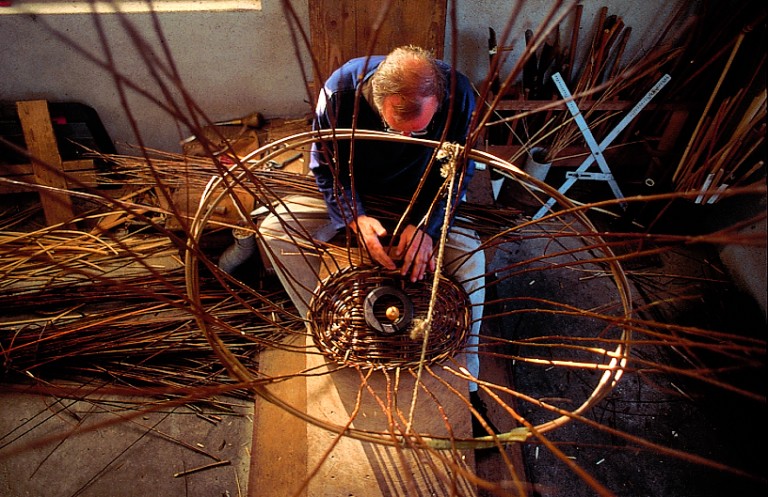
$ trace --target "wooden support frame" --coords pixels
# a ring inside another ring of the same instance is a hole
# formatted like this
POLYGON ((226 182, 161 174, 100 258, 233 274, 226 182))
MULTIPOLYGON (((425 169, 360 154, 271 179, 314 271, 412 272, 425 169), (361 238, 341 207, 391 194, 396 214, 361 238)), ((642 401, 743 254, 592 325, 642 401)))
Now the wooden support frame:
MULTIPOLYGON (((97 186, 98 182, 93 160, 89 159, 79 159, 81 160, 62 161, 62 171, 66 176, 65 178, 67 190, 71 190, 83 185, 91 187, 97 186)), ((35 177, 32 164, 20 164, 6 165, 0 164, 0 176, 26 183, 35 183, 35 177)), ((21 184, 12 184, 0 183, 0 194, 21 193, 36 191, 33 187, 21 184)))
POLYGON ((0 165, 0 175, 22 181, 48 187, 44 189, 26 188, 22 185, 16 184, 0 185, 0 193, 16 193, 38 190, 47 225, 68 224, 76 217, 71 197, 68 192, 76 183, 94 186, 96 182, 96 176, 92 160, 62 161, 54 132, 47 101, 43 100, 32 100, 16 102, 17 111, 22 128, 27 150, 32 158, 31 164, 9 165, 0 165), (77 182, 67 179, 77 176, 77 182))

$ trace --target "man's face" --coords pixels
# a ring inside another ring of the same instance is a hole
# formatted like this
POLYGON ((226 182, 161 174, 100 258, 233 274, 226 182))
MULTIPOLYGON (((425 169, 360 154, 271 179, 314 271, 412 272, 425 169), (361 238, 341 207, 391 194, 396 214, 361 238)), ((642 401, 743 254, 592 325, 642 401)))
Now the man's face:
POLYGON ((394 110, 402 97, 398 96, 389 96, 384 99, 381 111, 384 120, 390 132, 401 134, 405 136, 417 136, 425 134, 428 127, 432 119, 438 108, 438 102, 435 96, 422 97, 421 102, 421 112, 415 118, 407 120, 397 120, 394 110))

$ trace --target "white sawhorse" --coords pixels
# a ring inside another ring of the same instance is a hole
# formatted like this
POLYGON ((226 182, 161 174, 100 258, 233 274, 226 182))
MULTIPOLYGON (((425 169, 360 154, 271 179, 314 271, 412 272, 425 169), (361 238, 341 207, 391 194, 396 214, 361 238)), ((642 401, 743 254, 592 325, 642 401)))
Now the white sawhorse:
MULTIPOLYGON (((567 179, 557 191, 563 195, 578 180, 591 180, 607 182, 616 198, 620 200, 624 197, 605 159, 603 153, 613 141, 652 99, 672 78, 666 73, 652 88, 624 117, 598 145, 569 90, 565 84, 559 72, 551 76, 557 88, 565 102, 588 146, 590 154, 575 171, 566 173, 567 179), (601 172, 588 172, 587 170, 595 161, 601 172)), ((548 212, 557 200, 553 197, 534 215, 533 219, 539 219, 548 212)), ((623 202, 621 207, 626 207, 623 202)))

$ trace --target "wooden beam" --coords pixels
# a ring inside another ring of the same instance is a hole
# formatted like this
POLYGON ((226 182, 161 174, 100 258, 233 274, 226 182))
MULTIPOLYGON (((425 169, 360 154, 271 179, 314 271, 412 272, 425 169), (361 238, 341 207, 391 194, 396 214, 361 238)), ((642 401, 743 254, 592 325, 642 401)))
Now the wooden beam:
MULTIPOLYGON (((260 398, 255 401, 252 452, 248 496, 255 497, 280 497, 284 496, 307 497, 307 487, 302 487, 307 476, 308 452, 306 422, 278 407, 260 398)), ((298 336, 294 345, 300 346, 295 350, 277 348, 264 350, 259 356, 259 373, 264 377, 273 377, 278 378, 286 376, 285 380, 276 382, 268 387, 273 394, 301 411, 306 410, 307 400, 306 380, 304 376, 295 374, 306 370, 306 356, 303 337, 298 336)))
MULTIPOLYGON (((249 495, 262 497, 350 495, 372 497, 415 495, 450 495, 452 487, 455 495, 477 496, 475 485, 450 465, 455 465, 470 473, 474 473, 474 453, 470 450, 435 455, 427 450, 386 446, 342 436, 304 422, 260 398, 256 402, 249 495)), ((327 361, 315 347, 311 336, 296 337, 295 348, 267 350, 260 354, 259 364, 261 377, 283 379, 269 385, 268 389, 284 401, 315 418, 337 426, 346 426, 352 418, 352 427, 366 431, 386 433, 396 425, 401 429, 408 414, 415 379, 409 372, 402 372, 394 386, 395 373, 374 372, 363 381, 364 374, 352 368, 341 368, 327 361), (381 408, 380 402, 387 404, 391 419, 381 408)), ((436 366, 433 371, 452 387, 447 387, 430 374, 425 374, 421 381, 434 397, 420 391, 413 428, 418 432, 460 438, 471 438, 471 422, 468 407, 451 389, 466 390, 467 383, 436 366)))
MULTIPOLYGON (((83 186, 94 187, 98 185, 97 177, 93 160, 89 159, 62 161, 62 169, 67 175, 66 179, 67 189, 71 190, 83 186)), ((35 178, 32 164, 22 164, 8 165, 0 164, 0 176, 11 179, 28 183, 35 183, 35 178)), ((0 182, 0 194, 29 192, 38 191, 32 187, 21 185, 4 183, 0 182)))
POLYGON ((317 73, 312 74, 313 80, 322 82, 336 69, 349 59, 366 55, 370 53, 384 55, 397 46, 413 44, 433 51, 438 60, 443 58, 447 4, 446 0, 394 0, 390 3, 377 0, 309 0, 309 23, 313 52, 318 62, 317 73))
POLYGON ((32 164, 34 178, 36 184, 53 188, 54 190, 47 189, 39 192, 46 220, 49 225, 62 224, 67 224, 75 217, 71 198, 67 192, 67 182, 52 125, 47 102, 43 100, 17 102, 17 109, 28 150, 33 159, 32 164))

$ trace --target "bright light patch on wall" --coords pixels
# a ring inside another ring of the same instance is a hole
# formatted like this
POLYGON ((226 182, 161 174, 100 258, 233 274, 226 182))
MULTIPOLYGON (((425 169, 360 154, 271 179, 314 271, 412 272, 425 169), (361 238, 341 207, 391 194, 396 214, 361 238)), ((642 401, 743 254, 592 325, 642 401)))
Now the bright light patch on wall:
POLYGON ((150 2, 146 1, 99 1, 77 0, 17 0, 10 2, 10 6, 0 8, 0 15, 5 14, 80 14, 97 12, 102 13, 113 13, 117 11, 125 13, 168 12, 197 12, 261 10, 261 0, 155 0, 150 2))

